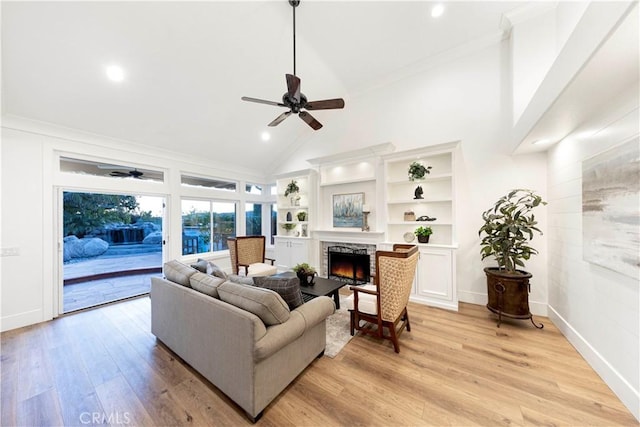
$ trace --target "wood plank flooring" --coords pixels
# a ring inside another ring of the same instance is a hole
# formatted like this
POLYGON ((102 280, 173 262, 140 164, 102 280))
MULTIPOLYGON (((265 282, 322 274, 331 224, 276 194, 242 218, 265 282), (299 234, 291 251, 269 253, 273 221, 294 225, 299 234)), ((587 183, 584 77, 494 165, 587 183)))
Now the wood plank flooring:
MULTIPOLYGON (((547 318, 535 318, 545 324, 544 330, 537 330, 527 321, 506 321, 497 329, 494 315, 481 306, 462 304, 458 313, 415 304, 410 304, 412 331, 401 335, 399 354, 394 353, 390 342, 356 335, 334 359, 326 357, 316 360, 269 406, 257 424, 265 426, 394 426, 398 425, 521 426, 544 425, 565 426, 638 426, 636 420, 547 318)), ((157 341, 150 331, 150 302, 148 296, 62 317, 53 321, 3 333, 1 337, 1 426, 46 426, 69 425, 220 426, 251 425, 242 410, 157 341)))

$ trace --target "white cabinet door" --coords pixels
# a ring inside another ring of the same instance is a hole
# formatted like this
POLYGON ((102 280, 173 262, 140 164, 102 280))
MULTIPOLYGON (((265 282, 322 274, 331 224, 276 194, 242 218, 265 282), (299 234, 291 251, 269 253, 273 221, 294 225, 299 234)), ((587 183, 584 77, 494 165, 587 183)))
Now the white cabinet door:
POLYGON ((455 270, 453 252, 451 249, 441 248, 430 248, 426 246, 421 246, 419 250, 420 258, 417 270, 417 284, 414 299, 431 305, 457 311, 458 307, 457 296, 453 285, 455 270))
POLYGON ((275 250, 276 264, 279 271, 289 270, 298 263, 310 262, 309 247, 309 239, 291 238, 275 237, 275 250))

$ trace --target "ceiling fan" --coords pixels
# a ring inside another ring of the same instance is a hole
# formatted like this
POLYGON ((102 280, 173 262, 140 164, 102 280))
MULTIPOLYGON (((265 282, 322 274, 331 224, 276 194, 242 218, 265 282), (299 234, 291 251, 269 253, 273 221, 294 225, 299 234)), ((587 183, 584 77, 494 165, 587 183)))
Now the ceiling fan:
POLYGON ((306 96, 300 90, 300 80, 296 75, 296 50, 295 27, 295 9, 300 4, 300 0, 287 0, 293 9, 293 74, 286 74, 287 91, 282 97, 282 102, 277 102, 242 96, 241 100, 288 108, 289 111, 284 112, 267 125, 273 127, 279 124, 292 114, 297 114, 306 123, 315 130, 322 128, 322 124, 315 119, 311 114, 304 110, 343 109, 345 104, 342 98, 331 99, 315 101, 308 101, 306 96))
POLYGON ((144 175, 143 172, 139 171, 136 169, 127 172, 115 171, 110 172, 109 176, 116 177, 132 177, 138 179, 142 179, 140 178, 144 175))

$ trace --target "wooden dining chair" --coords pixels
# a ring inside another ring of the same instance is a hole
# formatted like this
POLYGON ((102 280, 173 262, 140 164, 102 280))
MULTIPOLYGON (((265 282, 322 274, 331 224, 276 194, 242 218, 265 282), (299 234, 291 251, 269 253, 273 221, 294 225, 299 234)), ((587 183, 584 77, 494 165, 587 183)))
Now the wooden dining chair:
POLYGON ((376 267, 376 273, 373 285, 351 286, 353 294, 346 298, 346 305, 350 313, 350 331, 353 336, 355 330, 383 339, 388 339, 392 341, 395 352, 399 353, 398 338, 405 328, 410 331, 410 322, 407 307, 413 284, 419 255, 417 245, 395 244, 392 251, 376 251, 375 257, 376 267), (383 333, 386 327, 387 333, 383 333))
POLYGON ((277 268, 273 265, 275 260, 270 258, 265 258, 265 245, 266 243, 265 236, 243 236, 231 237, 227 239, 230 255, 233 274, 245 273, 243 274, 248 277, 261 276, 267 276, 277 273, 277 268))

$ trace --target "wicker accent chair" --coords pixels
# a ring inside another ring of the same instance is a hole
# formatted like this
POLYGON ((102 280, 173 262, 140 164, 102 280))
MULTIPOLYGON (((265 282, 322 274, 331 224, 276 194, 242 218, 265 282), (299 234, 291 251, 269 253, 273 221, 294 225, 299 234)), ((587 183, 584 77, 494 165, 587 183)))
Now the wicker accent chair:
POLYGON ((392 341, 395 352, 399 353, 398 337, 404 329, 410 332, 410 324, 407 307, 413 284, 419 254, 417 245, 395 244, 392 251, 376 251, 376 272, 373 285, 357 286, 349 287, 354 292, 346 300, 346 305, 350 313, 350 333, 354 336, 354 330, 380 338, 388 339, 392 341), (386 326, 388 334, 383 333, 386 326), (372 324, 378 327, 374 329, 372 324))
POLYGON ((227 239, 230 255, 233 274, 241 274, 238 272, 243 272, 245 276, 250 277, 271 275, 277 273, 277 268, 273 265, 275 260, 270 258, 265 258, 265 236, 245 236, 231 237, 227 239), (264 262, 269 260, 270 264, 264 262))

